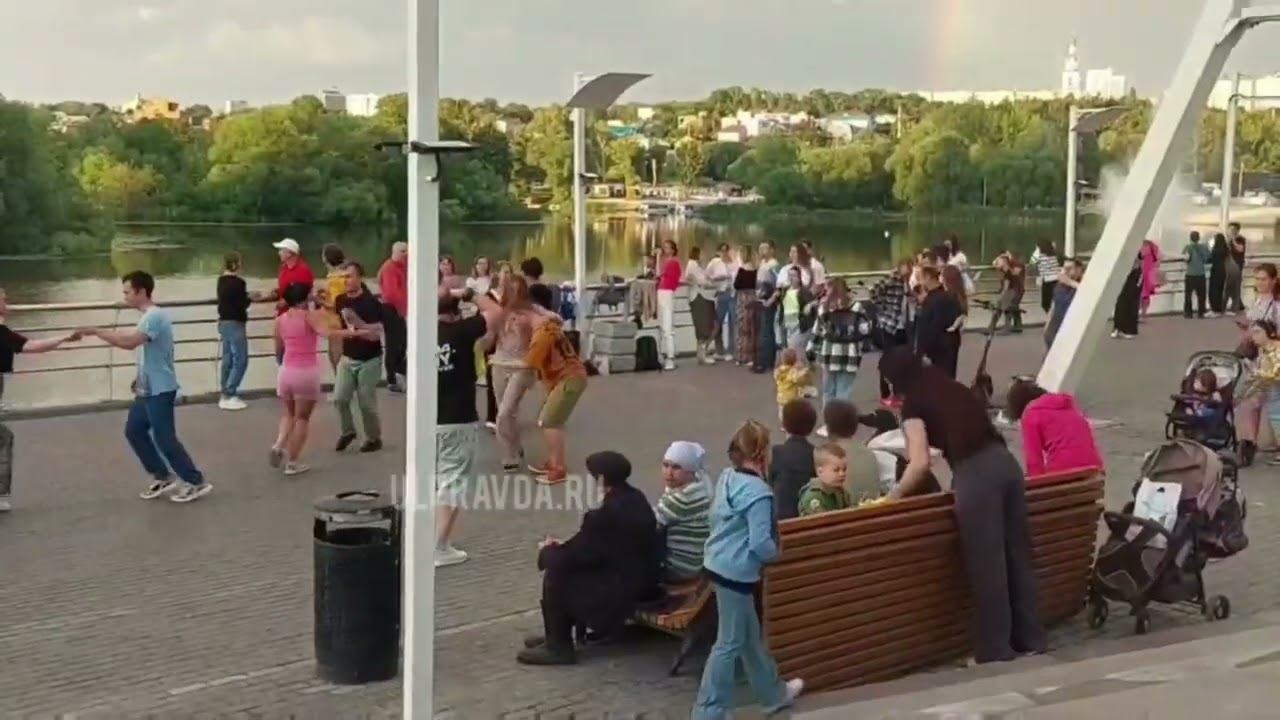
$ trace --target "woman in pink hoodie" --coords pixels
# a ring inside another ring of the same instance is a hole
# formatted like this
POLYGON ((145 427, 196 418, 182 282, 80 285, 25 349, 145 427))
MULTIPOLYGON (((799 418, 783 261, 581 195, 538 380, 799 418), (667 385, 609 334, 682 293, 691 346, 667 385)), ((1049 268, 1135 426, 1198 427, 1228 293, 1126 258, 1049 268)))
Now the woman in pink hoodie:
POLYGON ((1032 381, 1019 379, 1014 381, 1008 392, 1005 412, 1011 420, 1020 421, 1026 474, 1030 477, 1051 472, 1090 467, 1102 468, 1104 464, 1088 421, 1070 394, 1049 393, 1032 381))

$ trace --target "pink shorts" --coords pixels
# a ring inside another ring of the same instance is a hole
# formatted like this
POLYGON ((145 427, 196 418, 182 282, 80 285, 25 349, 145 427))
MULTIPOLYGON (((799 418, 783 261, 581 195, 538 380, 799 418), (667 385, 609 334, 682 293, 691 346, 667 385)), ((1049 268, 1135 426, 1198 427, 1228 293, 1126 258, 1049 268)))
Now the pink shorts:
POLYGON ((282 398, 300 400, 319 400, 322 395, 321 386, 320 369, 318 365, 313 367, 294 367, 282 366, 278 372, 277 395, 282 398))

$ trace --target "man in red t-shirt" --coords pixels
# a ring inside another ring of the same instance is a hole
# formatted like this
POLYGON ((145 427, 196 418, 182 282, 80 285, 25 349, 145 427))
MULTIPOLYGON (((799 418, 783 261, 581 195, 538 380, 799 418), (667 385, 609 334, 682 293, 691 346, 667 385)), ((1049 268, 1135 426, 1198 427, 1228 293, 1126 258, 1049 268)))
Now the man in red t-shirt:
POLYGON ((255 300, 266 302, 277 302, 277 314, 282 314, 286 309, 282 300, 284 291, 290 284, 299 283, 305 284, 309 288, 313 288, 315 280, 313 272, 302 257, 299 243, 295 239, 286 238, 272 245, 279 251, 281 262, 279 271, 277 288, 269 293, 256 296, 255 300))

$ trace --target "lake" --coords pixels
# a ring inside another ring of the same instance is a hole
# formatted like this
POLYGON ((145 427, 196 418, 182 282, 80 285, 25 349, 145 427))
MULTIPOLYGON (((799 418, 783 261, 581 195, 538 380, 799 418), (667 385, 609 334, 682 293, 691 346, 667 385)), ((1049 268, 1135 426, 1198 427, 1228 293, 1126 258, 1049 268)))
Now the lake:
MULTIPOLYGON (((395 237, 385 231, 297 227, 168 227, 122 228, 119 245, 126 248, 90 257, 0 259, 0 283, 13 303, 46 303, 118 300, 120 275, 141 268, 157 277, 157 300, 211 299, 224 254, 235 249, 243 254, 251 288, 273 288, 279 261, 271 243, 285 236, 299 240, 309 264, 322 275, 321 249, 325 243, 338 243, 372 275, 383 262, 395 237), (154 243, 157 247, 137 249, 137 244, 154 243)), ((1062 238, 1063 226, 1060 215, 985 212, 962 219, 924 216, 871 216, 852 224, 827 225, 807 223, 794 229, 754 224, 719 224, 684 218, 593 217, 590 223, 587 264, 589 279, 598 279, 605 273, 634 277, 646 252, 664 239, 674 239, 684 252, 697 245, 708 251, 721 242, 754 245, 767 238, 782 248, 802 240, 810 240, 830 271, 863 271, 887 268, 896 259, 937 243, 946 232, 958 234, 972 263, 987 261, 1006 248, 1028 257, 1037 237, 1062 238)), ((572 278, 572 223, 558 219, 534 224, 451 226, 442 231, 442 251, 453 254, 462 273, 479 256, 516 263, 531 256, 540 257, 552 281, 572 278)), ((1098 230, 1086 227, 1081 232, 1080 249, 1091 248, 1098 230)))
MULTIPOLYGON (((243 254, 251 289, 273 289, 279 261, 271 244, 283 237, 297 238, 311 267, 322 274, 321 247, 333 241, 374 274, 396 238, 385 232, 302 227, 261 228, 223 227, 135 227, 122 230, 116 251, 86 258, 0 258, 0 285, 14 304, 90 302, 120 300, 120 275, 141 268, 157 277, 157 301, 212 299, 225 252, 236 250, 243 254), (138 243, 153 244, 138 250, 138 243)), ((590 223, 587 267, 592 280, 606 273, 633 278, 645 253, 662 240, 674 239, 685 253, 695 245, 710 250, 720 243, 741 244, 772 240, 781 248, 809 239, 832 272, 886 269, 894 260, 938 243, 944 233, 957 232, 972 263, 987 262, 1006 247, 1027 257, 1037 237, 1062 238, 1062 223, 1051 216, 983 213, 981 221, 915 217, 868 218, 863 222, 827 226, 807 221, 791 230, 780 224, 718 224, 683 218, 593 217, 590 223)), ((133 377, 134 353, 112 349, 97 341, 85 341, 48 355, 22 356, 3 400, 11 407, 66 405, 129 397, 129 384, 133 377)), ((442 251, 453 254, 462 272, 479 256, 516 263, 533 255, 541 258, 552 281, 572 277, 572 225, 564 220, 548 220, 542 224, 449 226, 442 233, 442 251)), ((174 308, 179 380, 186 395, 217 391, 220 352, 212 306, 174 308)), ((40 337, 80 325, 130 325, 138 315, 130 310, 16 312, 9 320, 14 327, 40 337)), ((255 306, 250 327, 252 361, 245 382, 245 389, 272 389, 275 381, 269 306, 255 306)), ((1082 232, 1081 250, 1092 247, 1097 231, 1082 232)))

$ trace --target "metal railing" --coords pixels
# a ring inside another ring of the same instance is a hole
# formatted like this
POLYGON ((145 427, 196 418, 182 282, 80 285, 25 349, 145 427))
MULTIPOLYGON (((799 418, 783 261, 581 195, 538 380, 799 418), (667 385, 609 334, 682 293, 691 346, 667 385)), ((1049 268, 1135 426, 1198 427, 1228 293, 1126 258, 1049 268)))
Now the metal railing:
MULTIPOLYGON (((34 338, 66 333, 87 325, 115 328, 131 326, 132 322, 122 322, 122 313, 130 308, 118 302, 74 302, 70 303, 14 304, 9 306, 11 318, 21 319, 25 315, 37 314, 62 316, 78 313, 110 313, 109 319, 76 323, 17 325, 14 330, 34 338)), ((48 366, 20 366, 13 374, 21 376, 106 370, 108 390, 106 400, 114 400, 115 370, 123 368, 134 369, 135 361, 116 355, 117 349, 105 343, 91 341, 61 346, 53 353, 81 353, 106 350, 104 361, 48 366)), ((593 320, 632 316, 630 285, 635 281, 629 279, 611 286, 603 283, 589 285, 579 297, 580 318, 588 331, 593 320), (594 302, 595 294, 609 287, 623 288, 623 305, 609 313, 600 313, 594 302)), ((214 332, 195 336, 175 338, 175 346, 190 347, 213 344, 215 352, 181 356, 175 352, 175 362, 181 365, 209 363, 217 386, 222 357, 220 337, 216 334, 217 317, 208 313, 197 317, 173 318, 175 328, 205 327, 214 332)), ((1167 304, 1182 294, 1186 259, 1180 257, 1163 260, 1161 265, 1167 282, 1157 293, 1167 304)), ((888 270, 848 272, 829 272, 828 276, 851 280, 855 290, 867 290, 873 282, 885 276, 888 270)), ((980 270, 974 274, 976 290, 971 297, 976 301, 989 300, 999 294, 996 284, 982 280, 996 274, 980 270)), ((274 305, 270 303, 253 303, 248 324, 260 326, 275 319, 274 305), (255 315, 253 310, 271 310, 255 315)), ((252 344, 273 340, 273 333, 260 331, 248 333, 251 361, 275 357, 274 349, 253 351, 252 344)), ((213 298, 158 303, 166 309, 208 309, 217 306, 213 298)), ((1245 273, 1260 263, 1280 260, 1280 253, 1256 253, 1246 265, 1245 273)), ((1181 311, 1181 305, 1155 308, 1155 312, 1181 311)), ((1031 294, 1034 269, 1029 267, 1027 293, 1031 294)), ((326 350, 322 342, 317 352, 322 355, 326 350)))

